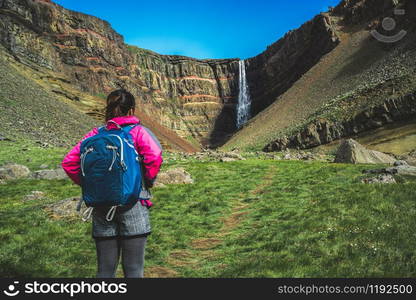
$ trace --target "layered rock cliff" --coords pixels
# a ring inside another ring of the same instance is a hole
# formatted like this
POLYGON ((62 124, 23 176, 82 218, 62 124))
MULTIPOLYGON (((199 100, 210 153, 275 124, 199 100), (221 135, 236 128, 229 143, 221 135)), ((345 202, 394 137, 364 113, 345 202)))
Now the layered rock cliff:
MULTIPOLYGON (((166 56, 124 44, 123 37, 112 29, 109 23, 92 16, 70 11, 50 1, 28 0, 0 0, 0 42, 17 60, 34 68, 48 69, 67 82, 85 92, 97 95, 103 95, 120 87, 130 90, 140 101, 138 109, 150 116, 156 122, 173 130, 181 136, 186 138, 195 137, 197 142, 208 144, 210 139, 223 135, 221 132, 234 130, 234 108, 238 86, 235 85, 236 59, 222 60, 201 60, 177 56, 166 56), (217 134, 210 135, 220 114, 222 122, 217 134)), ((64 91, 54 90, 58 93, 70 95, 64 91)))
POLYGON ((354 115, 348 119, 331 120, 327 118, 317 118, 307 124, 299 130, 281 138, 279 138, 265 146, 263 150, 267 152, 284 150, 288 148, 297 149, 307 149, 330 143, 341 138, 350 137, 365 131, 375 129, 394 122, 401 123, 399 122, 414 120, 416 113, 416 91, 397 98, 387 99, 380 104, 373 106, 354 115))
POLYGON ((238 65, 238 60, 198 60, 187 57, 162 55, 135 47, 129 46, 138 67, 137 73, 132 75, 143 83, 142 91, 144 100, 146 99, 162 112, 161 123, 174 130, 180 135, 185 137, 191 135, 204 145, 211 145, 224 136, 235 130, 235 110, 238 92, 238 80, 236 72, 238 65), (215 127, 218 122, 219 126, 215 127))
POLYGON ((287 33, 284 37, 275 43, 268 47, 266 51, 255 57, 248 59, 247 64, 247 74, 252 100, 252 110, 253 116, 257 114, 275 101, 277 97, 289 89, 299 78, 319 61, 324 55, 332 50, 338 45, 339 41, 332 19, 327 14, 320 14, 311 21, 307 22, 298 29, 287 33))

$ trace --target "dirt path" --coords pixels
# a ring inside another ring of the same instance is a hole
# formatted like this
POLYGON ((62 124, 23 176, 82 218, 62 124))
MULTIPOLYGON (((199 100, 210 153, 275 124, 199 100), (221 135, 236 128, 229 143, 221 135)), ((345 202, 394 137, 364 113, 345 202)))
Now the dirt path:
MULTIPOLYGON (((221 255, 212 249, 224 242, 224 238, 235 230, 242 221, 245 215, 249 213, 247 208, 251 205, 243 202, 244 197, 240 197, 232 201, 231 214, 223 217, 219 220, 223 225, 218 232, 215 232, 204 237, 191 240, 187 248, 185 249, 176 249, 171 252, 166 260, 166 266, 153 266, 145 269, 145 277, 154 278, 163 278, 182 277, 180 273, 172 268, 191 267, 198 267, 207 260, 216 259, 221 255)), ((259 185, 248 193, 249 197, 261 197, 261 195, 272 183, 272 179, 276 171, 276 166, 272 165, 268 169, 259 185)), ((217 268, 225 267, 225 264, 219 264, 217 268)))

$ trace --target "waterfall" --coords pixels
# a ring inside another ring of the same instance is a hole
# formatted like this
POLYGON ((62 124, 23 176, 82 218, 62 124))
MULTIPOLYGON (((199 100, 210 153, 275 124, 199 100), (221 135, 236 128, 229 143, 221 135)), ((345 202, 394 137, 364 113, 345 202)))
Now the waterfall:
POLYGON ((237 123, 236 121, 237 128, 241 128, 249 119, 250 117, 251 101, 248 87, 247 83, 246 74, 245 61, 240 59, 239 64, 239 90, 237 110, 237 123))

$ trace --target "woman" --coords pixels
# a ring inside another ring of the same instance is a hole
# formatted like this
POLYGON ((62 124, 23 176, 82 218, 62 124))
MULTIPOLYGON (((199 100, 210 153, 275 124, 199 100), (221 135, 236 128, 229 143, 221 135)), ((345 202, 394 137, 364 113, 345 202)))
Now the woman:
MULTIPOLYGON (((145 244, 147 237, 151 232, 148 209, 153 205, 150 200, 138 200, 135 203, 117 208, 114 218, 109 222, 106 217, 109 207, 98 207, 93 209, 92 216, 93 221, 92 235, 96 243, 98 268, 97 273, 97 278, 114 278, 116 272, 120 255, 121 253, 124 276, 130 278, 143 277, 145 244)), ((150 130, 139 125, 130 130, 137 152, 143 157, 145 189, 152 187, 162 163, 162 149, 158 140, 150 130)), ((132 94, 124 90, 118 90, 111 93, 107 98, 107 103, 105 119, 107 130, 116 129, 125 125, 140 124, 139 120, 135 115, 135 99, 132 94)), ((80 170, 80 146, 82 141, 98 133, 98 128, 94 128, 64 157, 62 167, 71 179, 77 184, 81 185, 80 170)))

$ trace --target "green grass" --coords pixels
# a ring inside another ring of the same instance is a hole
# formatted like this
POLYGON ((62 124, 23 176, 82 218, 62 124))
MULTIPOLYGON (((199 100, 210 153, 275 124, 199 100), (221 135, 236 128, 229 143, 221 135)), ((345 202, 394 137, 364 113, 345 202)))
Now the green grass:
POLYGON ((51 147, 43 148, 38 144, 30 140, 21 140, 17 141, 0 141, 0 165, 10 162, 26 165, 32 171, 38 170, 41 165, 46 163, 50 169, 58 168, 64 156, 69 150, 64 148, 56 147, 51 147))
POLYGON ((244 223, 220 249, 228 259, 228 267, 215 275, 223 277, 412 277, 416 275, 414 230, 416 223, 415 183, 395 185, 366 185, 359 183, 360 171, 366 167, 334 164, 291 162, 280 162, 272 183, 264 192, 262 196, 250 209, 250 213, 244 223))
MULTIPOLYGON (((365 185, 360 183, 361 171, 370 166, 335 164, 316 162, 282 161, 254 159, 225 163, 190 160, 173 160, 171 155, 166 155, 164 169, 181 165, 192 174, 195 183, 191 185, 173 185, 154 190, 155 205, 150 211, 153 231, 147 244, 145 274, 156 276, 155 269, 162 267, 181 277, 413 277, 416 273, 416 245, 414 229, 416 224, 415 182, 392 185, 365 185), (195 247, 195 240, 217 239, 206 247, 195 247), (223 226, 237 212, 243 213, 232 226, 223 226)), ((43 210, 44 206, 62 199, 80 194, 79 188, 67 180, 41 180, 21 179, 0 186, 0 276, 8 277, 94 277, 96 265, 95 249, 91 234, 91 224, 72 219, 54 220, 43 210), (34 190, 44 191, 47 200, 22 201, 23 197, 34 190)), ((11 160, 29 165, 34 170, 42 163, 56 165, 68 149, 44 149, 35 146, 28 151, 19 152, 17 144, 1 142, 0 165, 11 160), (30 155, 32 162, 24 162, 30 155)))

